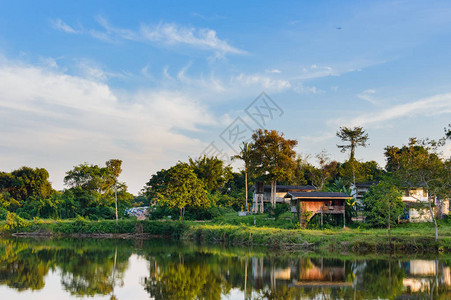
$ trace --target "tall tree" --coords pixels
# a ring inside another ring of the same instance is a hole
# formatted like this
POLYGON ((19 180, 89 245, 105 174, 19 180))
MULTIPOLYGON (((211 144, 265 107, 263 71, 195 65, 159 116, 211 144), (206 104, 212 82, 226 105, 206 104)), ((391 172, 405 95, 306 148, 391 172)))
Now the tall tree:
POLYGON ((283 133, 279 134, 276 130, 267 130, 257 129, 252 136, 253 141, 250 147, 250 161, 249 166, 250 172, 263 179, 271 182, 271 202, 273 207, 275 207, 276 182, 280 180, 290 180, 294 175, 296 168, 296 153, 293 148, 297 145, 297 141, 284 138, 283 133))
POLYGON ((210 204, 207 197, 207 192, 202 181, 198 179, 192 168, 186 163, 179 162, 168 170, 168 182, 164 189, 158 196, 159 201, 171 207, 178 207, 180 214, 180 220, 181 218, 183 221, 185 208, 187 206, 201 207, 200 206, 208 207, 210 204))
POLYGON ((356 127, 352 128, 346 127, 340 127, 340 130, 335 134, 344 142, 349 142, 348 144, 342 145, 337 145, 338 149, 339 147, 343 153, 349 150, 350 154, 349 160, 352 161, 355 157, 355 150, 357 146, 367 147, 368 136, 363 129, 363 127, 356 127))
POLYGON ((122 160, 116 159, 111 159, 106 162, 106 166, 108 170, 109 179, 113 182, 110 183, 114 186, 115 200, 115 210, 116 224, 118 221, 117 190, 118 178, 120 174, 122 171, 121 164, 122 166, 122 160))
POLYGON ((250 163, 250 155, 251 147, 250 143, 246 142, 243 142, 242 146, 240 148, 240 153, 236 155, 232 156, 232 160, 241 159, 244 163, 245 183, 245 194, 246 208, 247 212, 249 210, 248 199, 248 175, 250 163))
POLYGON ((356 162, 355 157, 355 150, 357 146, 367 147, 368 135, 362 127, 356 127, 352 128, 346 127, 340 127, 339 131, 335 134, 344 142, 348 142, 348 144, 342 145, 337 145, 338 149, 339 147, 343 153, 349 150, 350 152, 349 162, 352 166, 353 176, 353 181, 354 187, 356 182, 355 177, 355 166, 356 162))

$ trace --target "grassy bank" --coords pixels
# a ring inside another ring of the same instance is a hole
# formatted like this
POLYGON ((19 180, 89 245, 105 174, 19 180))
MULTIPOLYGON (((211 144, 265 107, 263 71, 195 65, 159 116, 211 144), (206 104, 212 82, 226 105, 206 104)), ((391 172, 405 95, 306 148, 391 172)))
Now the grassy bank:
MULTIPOLYGON (((5 235, 18 234, 44 235, 51 236, 80 236, 87 237, 92 236, 115 237, 150 237, 157 236, 178 239, 194 240, 232 245, 262 246, 272 248, 292 250, 312 250, 367 253, 388 252, 390 248, 388 242, 386 229, 377 229, 341 228, 318 230, 285 229, 270 227, 258 227, 245 224, 236 225, 199 222, 120 220, 117 225, 114 220, 92 221, 79 219, 77 220, 36 220, 12 223, 0 222, 1 233, 5 235)), ((434 253, 440 251, 451 252, 451 226, 444 223, 439 227, 440 240, 436 244, 433 238, 433 224, 406 224, 395 227, 392 231, 392 249, 396 252, 412 253, 419 252, 434 253)))

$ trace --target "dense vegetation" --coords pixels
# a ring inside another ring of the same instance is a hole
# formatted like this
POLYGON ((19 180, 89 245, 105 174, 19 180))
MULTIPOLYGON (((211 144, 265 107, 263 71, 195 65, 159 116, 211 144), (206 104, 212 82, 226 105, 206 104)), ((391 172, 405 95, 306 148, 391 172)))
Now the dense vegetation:
MULTIPOLYGON (((244 143, 240 153, 233 158, 242 160, 245 166, 241 172, 234 172, 231 167, 216 157, 201 156, 159 171, 153 174, 137 197, 129 193, 126 184, 119 181, 122 161, 115 159, 107 161, 104 166, 83 163, 66 172, 64 180, 67 188, 59 192, 52 188, 47 170, 40 168, 23 167, 11 172, 0 172, 0 220, 7 220, 6 225, 11 224, 21 224, 33 219, 74 219, 85 227, 86 220, 111 220, 115 218, 116 199, 119 218, 126 219, 124 211, 133 206, 151 206, 149 218, 153 220, 169 219, 196 220, 213 220, 217 223, 227 219, 228 224, 252 226, 256 219, 260 225, 263 219, 275 220, 267 226, 291 229, 298 228, 296 219, 290 223, 287 205, 270 205, 267 216, 234 218, 237 210, 246 210, 247 188, 257 181, 263 181, 275 188, 275 184, 314 185, 318 190, 351 193, 351 185, 356 182, 376 181, 380 183, 372 187, 363 202, 363 207, 367 220, 364 226, 382 227, 393 226, 404 208, 400 198, 402 190, 421 185, 430 195, 444 199, 449 198, 451 186, 451 159, 441 157, 439 150, 450 137, 450 129, 446 129, 446 136, 436 141, 412 139, 406 146, 386 146, 385 155, 388 161, 384 169, 374 161, 360 161, 355 158, 356 147, 367 147, 368 135, 361 127, 350 128, 341 127, 337 134, 343 143, 337 146, 343 151, 349 151, 349 159, 343 162, 332 161, 325 150, 315 156, 317 163, 310 162, 310 158, 296 155, 294 148, 298 141, 287 139, 277 131, 257 130, 249 143, 244 143)), ((353 226, 351 222, 357 213, 356 203, 352 200, 346 203, 346 224, 353 226)), ((329 228, 340 224, 326 218, 324 228, 329 228)), ((313 218, 307 228, 318 228, 318 222, 313 218)), ((435 224, 436 232, 439 226, 435 224)))

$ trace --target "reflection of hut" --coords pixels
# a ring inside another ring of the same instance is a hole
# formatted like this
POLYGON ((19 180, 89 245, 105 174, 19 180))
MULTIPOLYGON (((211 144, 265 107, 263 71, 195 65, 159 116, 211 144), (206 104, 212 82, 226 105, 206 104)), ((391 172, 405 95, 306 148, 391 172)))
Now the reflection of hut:
POLYGON ((352 199, 352 197, 344 193, 338 192, 288 192, 285 196, 285 198, 291 198, 292 206, 294 206, 298 209, 299 218, 301 226, 305 227, 309 220, 316 215, 321 215, 321 224, 323 221, 323 216, 326 214, 336 216, 343 216, 343 225, 345 222, 345 199, 352 199))
POLYGON ((302 264, 298 280, 293 282, 292 286, 303 287, 337 287, 352 286, 352 282, 346 282, 346 272, 344 262, 342 266, 338 265, 324 265, 322 259, 318 265, 314 263, 309 259, 302 264))

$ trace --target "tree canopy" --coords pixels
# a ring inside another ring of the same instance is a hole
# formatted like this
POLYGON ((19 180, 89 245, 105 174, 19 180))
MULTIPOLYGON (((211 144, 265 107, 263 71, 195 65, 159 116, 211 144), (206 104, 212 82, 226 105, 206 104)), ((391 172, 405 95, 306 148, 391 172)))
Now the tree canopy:
POLYGON ((296 140, 285 139, 283 134, 279 134, 276 130, 266 130, 258 129, 252 136, 253 141, 250 148, 250 155, 249 168, 251 172, 265 180, 271 181, 286 180, 292 179, 294 175, 296 167, 296 153, 293 148, 298 144, 296 140))
POLYGON ((345 152, 349 150, 350 154, 349 160, 352 161, 355 157, 355 150, 357 146, 367 147, 368 135, 362 127, 356 127, 352 128, 346 127, 340 127, 339 131, 335 134, 344 142, 349 142, 348 144, 342 145, 337 145, 337 147, 341 149, 341 152, 345 152))
POLYGON ((158 195, 158 200, 170 207, 177 207, 180 211, 180 218, 183 219, 184 215, 184 210, 186 206, 198 207, 202 206, 207 207, 211 204, 208 200, 204 184, 200 179, 198 179, 192 168, 186 163, 179 162, 168 170, 168 182, 158 195))

